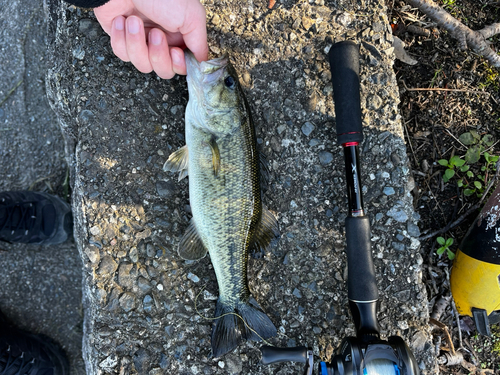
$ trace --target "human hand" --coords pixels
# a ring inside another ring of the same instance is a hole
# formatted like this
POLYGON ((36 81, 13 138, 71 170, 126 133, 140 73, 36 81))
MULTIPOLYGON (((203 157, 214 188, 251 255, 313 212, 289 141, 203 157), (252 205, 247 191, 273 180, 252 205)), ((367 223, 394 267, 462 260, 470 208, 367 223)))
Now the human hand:
POLYGON ((184 57, 183 47, 189 48, 200 62, 208 59, 208 51, 205 7, 197 0, 111 0, 104 5, 93 9, 96 17, 106 33, 110 35, 112 48, 115 55, 124 61, 129 61, 141 72, 148 73, 154 70, 160 78, 171 79, 176 73, 186 75, 186 67, 184 57))

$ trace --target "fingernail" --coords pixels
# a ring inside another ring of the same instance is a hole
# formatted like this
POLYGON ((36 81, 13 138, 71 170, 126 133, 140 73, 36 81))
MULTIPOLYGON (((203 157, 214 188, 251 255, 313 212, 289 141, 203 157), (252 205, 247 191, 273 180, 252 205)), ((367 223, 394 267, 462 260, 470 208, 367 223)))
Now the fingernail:
POLYGON ((127 20, 127 29, 130 34, 135 34, 139 33, 140 25, 139 20, 135 17, 129 17, 127 20))
POLYGON ((171 56, 173 64, 173 65, 177 65, 177 66, 181 65, 181 57, 179 53, 179 52, 174 49, 172 49, 171 52, 171 56))
POLYGON ((162 41, 162 37, 161 32, 160 32, 157 30, 151 30, 150 35, 150 40, 153 45, 160 45, 162 41))
POLYGON ((122 31, 124 28, 124 21, 123 17, 116 17, 114 21, 114 26, 116 30, 122 31))

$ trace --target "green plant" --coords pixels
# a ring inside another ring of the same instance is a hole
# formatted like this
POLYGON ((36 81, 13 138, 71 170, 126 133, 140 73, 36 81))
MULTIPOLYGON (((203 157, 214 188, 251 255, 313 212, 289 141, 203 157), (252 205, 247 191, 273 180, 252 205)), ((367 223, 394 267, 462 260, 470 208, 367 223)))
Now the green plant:
POLYGON ((485 150, 485 146, 490 147, 493 145, 494 141, 493 136, 489 134, 482 136, 475 130, 471 130, 460 135, 459 139, 464 145, 469 146, 466 153, 464 157, 466 164, 473 164, 479 161, 481 153, 485 150))
POLYGON ((464 195, 468 196, 472 195, 476 193, 478 197, 482 196, 485 188, 489 182, 489 176, 495 172, 496 168, 496 164, 499 160, 499 156, 495 155, 491 155, 485 151, 483 155, 486 162, 486 164, 481 167, 481 174, 475 176, 473 172, 468 169, 466 173, 466 177, 461 179, 457 182, 458 186, 464 188, 464 195), (467 182, 467 177, 472 180, 473 180, 472 184, 467 182))
POLYGON ((442 245, 436 251, 438 255, 442 255, 446 250, 449 261, 450 260, 453 260, 455 258, 455 254, 451 251, 450 247, 454 242, 453 238, 450 238, 446 239, 442 237, 437 237, 436 241, 437 241, 439 245, 442 245))
POLYGON ((438 163, 443 166, 447 167, 443 176, 443 180, 445 183, 449 181, 455 174, 455 167, 459 167, 462 172, 465 172, 468 168, 467 169, 463 168, 465 163, 465 160, 461 159, 460 157, 455 155, 456 156, 452 156, 449 160, 445 159, 442 159, 438 160, 438 163))

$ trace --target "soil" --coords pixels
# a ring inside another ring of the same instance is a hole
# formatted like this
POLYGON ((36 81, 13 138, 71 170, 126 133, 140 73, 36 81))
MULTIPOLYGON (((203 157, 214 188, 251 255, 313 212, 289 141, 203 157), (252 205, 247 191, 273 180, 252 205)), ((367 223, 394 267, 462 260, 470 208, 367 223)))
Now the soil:
MULTIPOLYGON (((472 207, 480 202, 484 191, 477 191, 470 195, 466 194, 466 186, 458 187, 457 181, 466 174, 459 172, 447 182, 442 179, 446 168, 437 162, 441 159, 449 160, 453 155, 464 156, 470 147, 459 143, 459 136, 474 129, 482 137, 489 134, 494 142, 492 146, 484 145, 489 154, 498 155, 499 149, 496 143, 500 138, 500 79, 499 70, 491 67, 485 59, 470 51, 461 51, 456 41, 444 31, 437 29, 427 17, 404 2, 387 0, 389 18, 393 23, 393 31, 406 45, 406 50, 418 63, 412 66, 397 61, 394 66, 401 96, 400 111, 404 121, 405 139, 407 144, 415 185, 413 192, 414 206, 420 216, 421 246, 430 311, 436 308, 436 301, 451 295, 448 276, 453 262, 445 253, 440 256, 435 253, 440 246, 435 239, 439 236, 455 240, 450 248, 455 254, 462 239, 478 213, 478 208, 467 214, 472 207), (405 31, 408 25, 416 25, 430 30, 430 36, 419 36, 405 31), (458 219, 463 219, 458 225, 445 228, 458 219), (440 91, 435 89, 453 89, 449 91, 440 91), (447 229, 437 233, 437 229, 447 229)), ((460 316, 461 340, 459 336, 456 316, 450 299, 443 314, 436 319, 447 328, 436 327, 434 331, 434 343, 439 346, 442 360, 454 349, 465 358, 460 365, 451 366, 441 365, 441 374, 500 373, 500 338, 498 326, 492 326, 492 338, 478 335, 470 318, 460 316), (446 336, 446 329, 451 336, 452 348, 446 336)), ((445 0, 439 2, 451 14, 473 30, 478 30, 500 20, 500 3, 489 1, 445 0)), ((482 155, 480 161, 470 167, 475 176, 484 175, 482 190, 495 178, 495 165, 490 166, 489 173, 481 172, 480 168, 486 164, 482 155)), ((500 36, 490 39, 495 50, 500 51, 500 36)))

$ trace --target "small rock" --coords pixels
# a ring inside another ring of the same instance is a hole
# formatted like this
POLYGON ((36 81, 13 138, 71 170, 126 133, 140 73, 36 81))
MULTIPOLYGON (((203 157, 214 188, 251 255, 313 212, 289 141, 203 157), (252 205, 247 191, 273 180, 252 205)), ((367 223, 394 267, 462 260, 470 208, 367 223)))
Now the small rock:
POLYGON ((309 136, 315 128, 315 126, 310 122, 305 122, 301 128, 301 129, 304 135, 309 136))
POLYGON ((200 281, 199 277, 190 272, 189 272, 187 276, 188 279, 196 283, 198 283, 200 281))
POLYGON ((84 251, 91 263, 95 264, 99 262, 100 258, 100 256, 99 249, 95 246, 90 245, 90 246, 85 247, 84 251))
POLYGON ((138 261, 138 252, 137 247, 132 247, 129 252, 129 255, 130 259, 133 263, 137 263, 138 261))
POLYGON ((114 368, 118 363, 118 359, 117 359, 116 355, 112 354, 102 361, 99 365, 99 367, 103 368, 110 369, 114 368))
POLYGON ((326 165, 332 162, 333 160, 333 155, 331 152, 325 151, 321 151, 319 154, 319 159, 321 164, 326 165))
POLYGON ((169 180, 170 181, 158 181, 156 184, 156 188, 157 192, 160 197, 165 198, 172 197, 175 193, 177 189, 176 185, 173 181, 169 180))
POLYGON ((135 280, 135 276, 136 272, 135 271, 132 275, 131 273, 131 269, 132 271, 133 264, 124 263, 120 265, 118 272, 118 284, 123 287, 127 288, 131 288, 133 285, 135 280))
POLYGON ((384 194, 388 196, 396 194, 395 193, 395 191, 393 187, 384 187, 383 192, 384 194))
POLYGON ((411 222, 408 222, 407 227, 408 234, 413 237, 417 237, 416 238, 420 237, 420 233, 421 234, 418 226, 411 222))
POLYGON ((143 300, 143 308, 147 313, 151 313, 154 303, 153 304, 153 299, 150 295, 146 295, 143 300))
POLYGON ((111 256, 105 255, 102 259, 99 265, 98 274, 102 276, 107 275, 111 275, 115 272, 118 267, 117 263, 115 261, 111 256))
POLYGON ((135 297, 132 293, 128 292, 126 292, 120 297, 119 301, 120 307, 127 312, 128 312, 135 308, 135 297))
POLYGON ((400 208, 394 207, 387 212, 387 216, 391 217, 397 221, 402 223, 407 221, 408 220, 408 216, 405 211, 400 208))
POLYGON ((83 110, 79 113, 78 117, 80 121, 84 124, 88 124, 93 121, 95 117, 93 112, 90 110, 83 110))
POLYGON ((298 298, 302 298, 302 294, 299 289, 295 288, 292 294, 298 298))
POLYGON ((314 22, 311 18, 303 16, 301 22, 302 20, 302 25, 305 30, 309 30, 314 24, 314 22))

